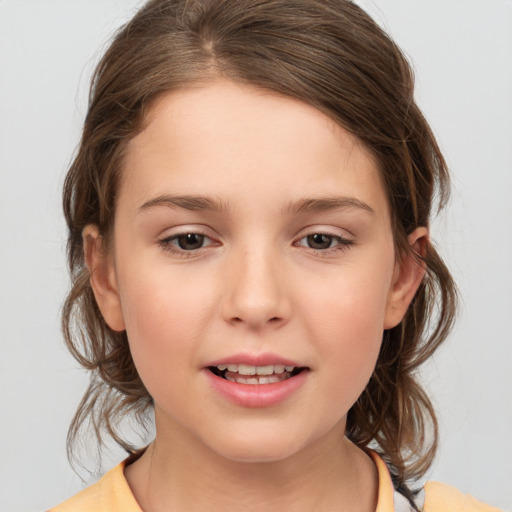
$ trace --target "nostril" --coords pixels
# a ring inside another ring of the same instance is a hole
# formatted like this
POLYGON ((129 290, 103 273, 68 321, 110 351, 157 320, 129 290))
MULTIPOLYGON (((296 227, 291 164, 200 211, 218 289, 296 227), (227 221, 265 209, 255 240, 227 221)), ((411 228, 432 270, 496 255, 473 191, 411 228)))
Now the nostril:
MULTIPOLYGON (((268 323, 277 323, 281 321, 282 319, 279 317, 273 317, 269 319, 268 318, 268 323)), ((244 321, 242 318, 238 317, 234 317, 230 320, 234 323, 243 323, 244 321)))

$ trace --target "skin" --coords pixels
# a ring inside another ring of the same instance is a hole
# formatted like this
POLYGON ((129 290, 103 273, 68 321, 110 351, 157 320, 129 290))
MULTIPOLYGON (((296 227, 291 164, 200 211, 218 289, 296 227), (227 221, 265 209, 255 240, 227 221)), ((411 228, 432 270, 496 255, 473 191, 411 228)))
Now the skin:
MULTIPOLYGON (((151 109, 146 128, 129 143, 119 192, 112 243, 106 255, 96 226, 87 226, 83 233, 86 258, 97 302, 110 328, 127 331, 134 362, 155 403, 156 439, 141 458, 124 471, 137 500, 146 512, 165 510, 216 510, 375 511, 378 484, 375 469, 369 457, 344 438, 347 412, 363 390, 377 361, 383 330, 399 324, 425 272, 411 254, 396 259, 389 208, 376 163, 369 151, 353 136, 308 104, 254 88, 219 81, 166 94, 151 109), (240 353, 255 355, 267 353, 290 359, 307 368, 305 383, 289 397, 272 407, 247 408, 221 397, 209 383, 205 368, 209 363, 240 353), (177 236, 193 232, 204 237, 198 248, 183 250, 177 236), (189 196, 209 199, 201 204, 189 196)), ((408 237, 414 252, 422 253, 429 233, 420 227, 408 237)))

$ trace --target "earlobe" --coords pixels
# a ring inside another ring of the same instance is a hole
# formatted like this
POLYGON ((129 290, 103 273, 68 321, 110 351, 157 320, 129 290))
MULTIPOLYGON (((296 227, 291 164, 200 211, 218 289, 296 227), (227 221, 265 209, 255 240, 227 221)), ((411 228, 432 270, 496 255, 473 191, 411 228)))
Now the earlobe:
POLYGON ((408 240, 411 250, 405 254, 396 262, 395 271, 391 288, 389 293, 384 324, 384 329, 391 329, 400 323, 422 281, 426 271, 424 265, 419 257, 425 256, 428 242, 428 229, 425 227, 418 227, 408 236, 408 240))
POLYGON ((115 331, 122 331, 125 329, 114 266, 104 247, 103 239, 96 225, 87 225, 82 232, 82 236, 85 260, 90 276, 90 282, 96 301, 105 321, 110 328, 115 331))

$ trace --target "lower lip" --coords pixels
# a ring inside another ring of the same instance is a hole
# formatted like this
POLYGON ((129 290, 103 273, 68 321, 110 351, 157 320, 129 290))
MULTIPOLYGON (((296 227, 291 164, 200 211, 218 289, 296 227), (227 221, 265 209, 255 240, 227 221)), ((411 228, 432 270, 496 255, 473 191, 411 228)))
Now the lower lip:
POLYGON ((262 408, 275 406, 283 402, 295 394, 304 383, 307 377, 308 370, 303 370, 298 374, 285 380, 279 382, 267 384, 242 384, 230 381, 221 377, 217 376, 209 370, 205 369, 206 374, 209 381, 215 392, 232 402, 240 406, 251 408, 262 408))

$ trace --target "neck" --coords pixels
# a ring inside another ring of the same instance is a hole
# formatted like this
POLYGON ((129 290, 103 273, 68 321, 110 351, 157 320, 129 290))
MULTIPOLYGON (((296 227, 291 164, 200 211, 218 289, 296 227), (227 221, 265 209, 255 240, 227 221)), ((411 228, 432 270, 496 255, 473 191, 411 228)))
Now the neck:
POLYGON ((228 510, 275 511, 292 510, 296 512, 341 510, 346 511, 375 512, 378 488, 376 469, 368 456, 344 437, 342 431, 334 430, 324 437, 308 445, 307 449, 302 450, 283 460, 267 462, 243 462, 227 459, 209 449, 186 433, 176 437, 176 431, 170 437, 159 432, 157 424, 157 437, 140 459, 125 470, 127 480, 137 500, 145 512, 156 512, 174 510, 228 510))

